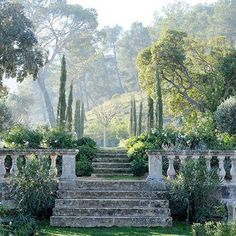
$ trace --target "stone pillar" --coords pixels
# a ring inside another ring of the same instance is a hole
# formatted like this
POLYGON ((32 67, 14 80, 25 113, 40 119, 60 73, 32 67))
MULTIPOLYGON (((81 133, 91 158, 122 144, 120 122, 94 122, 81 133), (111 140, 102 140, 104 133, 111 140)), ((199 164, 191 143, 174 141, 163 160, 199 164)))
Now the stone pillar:
POLYGON ((5 164, 5 160, 6 156, 4 155, 0 155, 0 183, 2 183, 6 182, 5 178, 4 177, 6 173, 5 164))
POLYGON ((13 155, 11 156, 12 160, 12 167, 10 171, 10 173, 12 176, 16 176, 18 174, 17 159, 18 156, 17 155, 13 155))
POLYGON ((149 158, 148 162, 149 168, 149 174, 146 180, 151 187, 155 189, 166 189, 166 187, 164 179, 162 173, 162 156, 160 155, 156 155, 152 153, 148 153, 148 158, 149 158))
POLYGON ((232 178, 232 183, 235 184, 236 184, 236 155, 232 155, 230 159, 231 159, 231 167, 230 174, 232 178))
POLYGON ((181 162, 181 166, 184 166, 186 161, 187 157, 186 155, 180 155, 179 158, 181 162))
POLYGON ((226 173, 224 166, 224 162, 225 156, 218 156, 219 164, 219 169, 218 174, 221 179, 222 177, 222 180, 224 180, 226 173))
POLYGON ((174 168, 174 164, 175 156, 167 156, 167 157, 169 161, 169 166, 167 172, 167 174, 168 178, 172 179, 175 178, 176 172, 174 168))
POLYGON ((51 156, 50 154, 51 164, 49 172, 50 175, 54 175, 57 176, 57 170, 56 165, 57 155, 56 154, 52 154, 51 156))
POLYGON ((206 162, 206 166, 208 171, 212 170, 211 169, 211 162, 212 156, 211 155, 207 155, 205 156, 206 162))
POLYGON ((71 154, 64 154, 62 157, 62 174, 60 178, 60 180, 67 180, 69 181, 74 180, 78 177, 76 177, 75 166, 75 155, 71 154))

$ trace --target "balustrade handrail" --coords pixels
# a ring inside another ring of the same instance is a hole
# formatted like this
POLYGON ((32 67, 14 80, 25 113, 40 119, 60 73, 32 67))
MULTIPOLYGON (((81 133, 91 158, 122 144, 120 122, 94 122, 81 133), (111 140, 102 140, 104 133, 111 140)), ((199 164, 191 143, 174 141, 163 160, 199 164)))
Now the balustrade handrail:
POLYGON ((0 183, 2 183, 6 181, 5 174, 6 176, 6 171, 5 160, 7 156, 10 156, 12 160, 12 164, 10 168, 10 176, 13 176, 18 174, 17 158, 20 156, 24 156, 27 164, 29 158, 28 157, 33 154, 41 158, 44 156, 49 156, 50 160, 51 158, 51 163, 49 173, 54 175, 55 177, 57 174, 57 158, 58 156, 62 156, 62 173, 60 177, 61 180, 68 180, 70 181, 76 179, 75 166, 75 161, 76 156, 79 152, 79 150, 77 149, 51 149, 53 148, 47 149, 15 149, 1 148, 0 151, 0 183))
POLYGON ((49 155, 53 154, 60 155, 69 154, 74 155, 78 154, 79 150, 75 149, 51 149, 53 148, 47 149, 32 149, 34 148, 28 149, 16 149, 0 148, 0 155, 18 155, 35 154, 49 155))
POLYGON ((163 163, 162 162, 162 157, 166 157, 168 160, 168 168, 166 174, 168 178, 176 178, 176 172, 174 162, 178 157, 180 165, 184 165, 188 157, 192 158, 193 160, 197 160, 201 157, 205 157, 206 161, 206 166, 209 171, 213 167, 211 162, 212 158, 218 158, 218 174, 221 179, 225 181, 226 174, 225 165, 224 167, 226 156, 232 164, 229 171, 230 173, 231 180, 228 180, 227 183, 236 184, 236 150, 149 150, 146 152, 149 158, 149 173, 148 180, 161 181, 164 179, 162 167, 163 163))
POLYGON ((202 156, 206 155, 219 156, 217 155, 231 156, 236 155, 236 150, 148 150, 146 153, 149 155, 153 154, 156 155, 163 155, 161 156, 169 155, 173 155, 177 156, 181 155, 185 155, 189 156, 196 155, 202 156))

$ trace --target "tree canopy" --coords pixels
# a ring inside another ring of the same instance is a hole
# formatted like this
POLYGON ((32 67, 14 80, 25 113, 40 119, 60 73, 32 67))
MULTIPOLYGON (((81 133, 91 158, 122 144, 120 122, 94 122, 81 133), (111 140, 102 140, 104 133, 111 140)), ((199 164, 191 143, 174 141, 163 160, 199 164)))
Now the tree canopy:
POLYGON ((33 27, 32 23, 24 14, 24 9, 22 5, 15 3, 10 2, 6 0, 1 0, 0 3, 0 84, 3 78, 16 78, 19 82, 23 81, 26 76, 31 75, 36 78, 40 67, 43 65, 43 56, 41 51, 37 45, 38 42, 33 31, 33 27))
POLYGON ((137 61, 141 85, 148 93, 153 94, 156 88, 156 80, 155 73, 158 71, 164 83, 164 88, 168 94, 172 103, 177 110, 182 111, 191 107, 201 112, 209 111, 214 112, 221 101, 234 93, 230 88, 235 83, 232 74, 231 76, 226 73, 223 73, 225 64, 230 67, 234 72, 235 68, 235 58, 231 56, 235 54, 235 49, 231 47, 225 38, 220 37, 204 41, 200 39, 189 37, 186 33, 173 30, 167 30, 158 41, 151 46, 143 50, 139 55, 137 61))

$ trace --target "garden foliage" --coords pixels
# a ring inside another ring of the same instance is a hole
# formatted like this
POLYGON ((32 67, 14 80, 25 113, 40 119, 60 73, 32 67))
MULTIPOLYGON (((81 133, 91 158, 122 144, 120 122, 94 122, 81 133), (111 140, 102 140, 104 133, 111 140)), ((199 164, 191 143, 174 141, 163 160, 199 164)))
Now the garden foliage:
POLYGON ((218 176, 216 167, 211 169, 212 170, 207 170, 206 163, 205 159, 201 157, 197 160, 187 159, 185 165, 181 167, 179 175, 177 175, 177 178, 169 181, 170 187, 170 193, 171 201, 178 202, 174 204, 181 206, 181 209, 185 211, 185 217, 188 223, 190 221, 197 222, 203 222, 211 220, 221 220, 224 216, 226 212, 223 205, 218 201, 215 194, 220 185, 221 181, 218 176))

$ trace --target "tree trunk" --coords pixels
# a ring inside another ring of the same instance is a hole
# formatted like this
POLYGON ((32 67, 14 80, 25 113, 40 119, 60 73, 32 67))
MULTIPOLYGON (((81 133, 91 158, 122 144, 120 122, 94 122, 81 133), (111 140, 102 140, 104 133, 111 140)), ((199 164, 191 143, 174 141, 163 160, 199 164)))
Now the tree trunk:
POLYGON ((48 71, 48 67, 46 66, 47 67, 43 69, 45 70, 40 72, 38 77, 37 80, 40 90, 44 98, 46 108, 50 125, 51 127, 55 127, 56 123, 54 111, 52 103, 48 92, 45 85, 45 79, 47 76, 48 71))
POLYGON ((125 92, 124 88, 122 84, 120 73, 117 60, 116 49, 115 45, 113 43, 113 49, 115 64, 115 68, 117 76, 117 77, 122 94, 123 93, 125 92))

